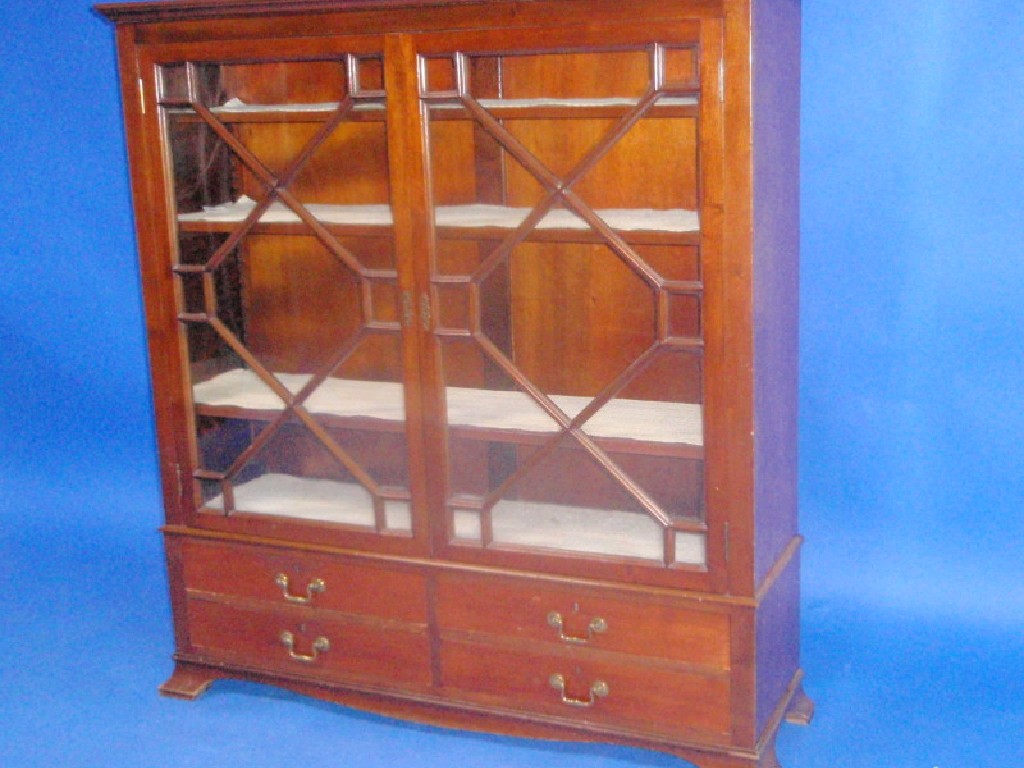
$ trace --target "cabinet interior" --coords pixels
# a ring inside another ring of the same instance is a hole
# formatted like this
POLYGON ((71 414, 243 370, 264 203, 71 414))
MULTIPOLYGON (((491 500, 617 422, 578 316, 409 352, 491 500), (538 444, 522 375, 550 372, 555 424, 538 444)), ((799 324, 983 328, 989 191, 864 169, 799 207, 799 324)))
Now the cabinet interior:
POLYGON ((444 452, 446 523, 451 544, 618 556, 698 569, 706 566, 703 479, 703 400, 698 47, 655 45, 633 49, 421 54, 418 104, 389 105, 383 56, 347 54, 311 61, 191 62, 163 65, 158 76, 179 231, 175 271, 195 415, 196 504, 211 514, 278 515, 371 529, 383 535, 412 536, 409 456, 444 452), (399 287, 412 267, 396 255, 388 119, 401 109, 421 109, 432 228, 414 236, 432 238, 429 272, 412 291, 399 287), (444 445, 411 444, 405 405, 418 392, 444 403, 444 445), (408 369, 404 336, 419 323, 431 333, 432 380, 408 369))

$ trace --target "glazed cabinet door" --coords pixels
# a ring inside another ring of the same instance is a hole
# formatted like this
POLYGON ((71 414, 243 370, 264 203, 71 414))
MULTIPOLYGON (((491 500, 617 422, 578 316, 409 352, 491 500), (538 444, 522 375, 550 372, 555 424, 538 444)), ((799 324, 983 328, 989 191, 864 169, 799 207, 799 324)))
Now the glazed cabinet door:
POLYGON ((413 513, 412 440, 407 415, 410 347, 403 325, 403 281, 410 279, 395 244, 388 145, 388 105, 381 38, 322 39, 298 56, 271 44, 220 44, 151 51, 161 135, 171 246, 169 254, 180 379, 184 381, 185 432, 178 451, 186 456, 182 497, 192 525, 297 539, 409 551, 420 537, 413 513))
POLYGON ((419 86, 429 166, 433 251, 430 256, 431 344, 437 375, 429 391, 443 422, 437 435, 444 463, 432 490, 439 546, 456 559, 600 576, 631 573, 632 579, 703 585, 722 558, 721 524, 708 512, 705 463, 707 272, 713 268, 716 238, 710 201, 720 151, 719 30, 717 23, 691 22, 517 30, 500 33, 418 37, 419 86))

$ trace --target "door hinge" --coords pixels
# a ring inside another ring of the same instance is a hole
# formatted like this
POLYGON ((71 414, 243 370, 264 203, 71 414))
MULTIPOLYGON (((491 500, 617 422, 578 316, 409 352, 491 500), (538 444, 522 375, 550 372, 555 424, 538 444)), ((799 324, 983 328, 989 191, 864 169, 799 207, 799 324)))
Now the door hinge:
POLYGON ((414 314, 412 293, 408 290, 404 290, 401 297, 402 307, 402 324, 406 329, 410 329, 413 324, 413 314, 414 314))
POLYGON ((424 331, 429 332, 431 328, 431 307, 430 296, 426 291, 421 294, 420 314, 422 327, 424 331))
POLYGON ((730 526, 728 522, 726 522, 723 527, 724 549, 724 554, 725 562, 728 564, 730 560, 730 526))
MULTIPOLYGON (((411 291, 406 290, 402 292, 402 324, 407 329, 412 329, 415 319, 414 297, 411 291)), ((430 331, 432 314, 429 293, 423 291, 420 295, 419 308, 419 317, 421 325, 424 331, 430 331)))

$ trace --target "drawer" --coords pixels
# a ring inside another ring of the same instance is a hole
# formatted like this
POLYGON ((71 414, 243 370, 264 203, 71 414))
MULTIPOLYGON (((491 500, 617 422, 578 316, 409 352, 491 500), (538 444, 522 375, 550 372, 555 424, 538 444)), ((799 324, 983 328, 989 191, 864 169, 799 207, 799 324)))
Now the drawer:
POLYGON ((425 632, 392 627, 370 621, 325 620, 308 618, 309 611, 290 608, 261 610, 235 607, 213 600, 192 597, 188 602, 188 635, 191 652, 207 660, 289 675, 378 683, 393 687, 405 685, 426 687, 431 681, 429 642, 425 632))
POLYGON ((193 539, 186 539, 181 544, 185 583, 190 595, 203 593, 249 598, 284 605, 308 605, 319 609, 383 618, 401 622, 425 624, 427 620, 425 577, 416 571, 353 562, 318 553, 193 539))
POLYGON ((460 641, 443 641, 441 651, 442 683, 446 697, 472 702, 507 711, 528 712, 546 718, 559 717, 583 726, 590 725, 713 743, 727 743, 731 730, 729 673, 723 672, 702 674, 656 664, 616 661, 598 654, 579 655, 562 648, 550 653, 460 641))
POLYGON ((570 646, 584 646, 596 649, 673 660, 712 670, 727 670, 730 665, 730 618, 728 613, 690 608, 681 601, 663 600, 598 589, 558 585, 541 581, 474 575, 445 574, 439 578, 437 597, 438 624, 444 628, 570 646))

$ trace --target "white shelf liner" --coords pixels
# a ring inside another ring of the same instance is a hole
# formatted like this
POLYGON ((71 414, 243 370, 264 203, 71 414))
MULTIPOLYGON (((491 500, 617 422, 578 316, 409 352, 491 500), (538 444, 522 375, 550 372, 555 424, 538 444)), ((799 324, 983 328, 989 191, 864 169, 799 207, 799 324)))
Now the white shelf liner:
MULTIPOLYGON (((700 404, 617 398, 608 402, 582 426, 589 436, 699 446, 703 444, 702 416, 700 404)), ((557 423, 525 392, 449 387, 446 391, 448 424, 454 426, 547 433, 558 431, 557 423)), ((304 405, 309 412, 344 417, 361 417, 397 421, 405 419, 403 388, 400 383, 328 378, 314 391, 304 405)), ((233 369, 193 386, 193 397, 196 404, 257 410, 282 410, 284 403, 256 374, 246 369, 233 369)), ((554 395, 550 398, 571 418, 592 402, 590 397, 554 395)), ((310 380, 311 375, 278 373, 274 376, 294 395, 310 380)))
MULTIPOLYGON (((580 553, 632 557, 659 561, 663 560, 664 539, 662 527, 647 515, 642 513, 503 499, 492 508, 493 541, 498 544, 580 553)), ((676 563, 699 566, 706 565, 705 536, 698 533, 676 532, 676 563)), ((453 521, 455 537, 460 540, 478 542, 481 537, 480 517, 476 511, 454 510, 453 521)))
MULTIPOLYGON (((531 98, 509 99, 477 99, 478 103, 486 109, 524 109, 549 107, 562 108, 615 107, 630 107, 638 104, 638 99, 626 97, 614 97, 610 98, 531 98)), ((226 113, 321 112, 331 112, 338 109, 340 102, 267 104, 249 104, 236 97, 211 110, 216 113, 226 113)), ((662 97, 656 102, 655 106, 692 106, 698 103, 697 97, 662 97)), ((382 101, 357 101, 353 108, 358 109, 383 109, 384 105, 382 101)), ((461 104, 455 103, 444 102, 431 105, 433 108, 450 109, 461 108, 461 104)))
MULTIPOLYGON (((662 443, 679 443, 700 446, 703 441, 701 407, 696 404, 617 398, 609 401, 582 426, 583 431, 592 437, 617 438, 662 443)), ((502 391, 482 389, 450 387, 446 390, 449 425, 541 432, 558 432, 558 424, 527 394, 520 391, 502 391)), ((567 395, 550 395, 551 400, 570 417, 574 417, 590 404, 593 398, 567 395)))
MULTIPOLYGON (((304 204, 305 208, 318 220, 327 223, 355 225, 391 226, 393 222, 390 206, 384 204, 350 205, 304 204)), ((256 202, 247 196, 242 196, 236 202, 204 207, 203 211, 179 214, 178 219, 182 222, 241 222, 255 209, 256 202)), ((297 214, 285 204, 277 202, 270 205, 260 218, 260 223, 294 223, 302 221, 297 214)))
MULTIPOLYGON (((554 504, 505 500, 496 504, 492 511, 494 541, 499 544, 569 552, 630 557, 659 561, 663 559, 663 535, 661 526, 646 514, 554 504)), ((234 486, 235 511, 249 514, 268 515, 303 520, 372 527, 374 520, 370 494, 359 484, 270 473, 234 486)), ((705 537, 698 533, 676 533, 676 562, 689 565, 705 565, 705 537)), ((384 503, 387 530, 405 532, 412 531, 410 506, 404 502, 389 501, 384 503)), ((463 541, 480 541, 479 514, 473 511, 456 510, 454 516, 455 537, 463 541)), ((204 504, 207 509, 224 510, 223 496, 218 495, 204 504)))
MULTIPOLYGON (((596 213, 612 229, 623 231, 648 231, 687 232, 699 230, 699 220, 697 212, 683 209, 597 209, 596 213)), ((436 208, 435 221, 437 226, 467 227, 494 227, 511 229, 518 226, 532 211, 528 208, 517 208, 483 204, 443 207, 436 208)), ((559 229, 582 230, 590 229, 590 224, 570 210, 556 209, 547 213, 537 225, 537 229, 559 229)))
MULTIPOLYGON (((571 107, 583 108, 590 107, 631 107, 639 103, 638 99, 626 97, 614 97, 610 98, 534 98, 512 99, 478 99, 478 103, 486 109, 506 108, 571 107)), ((655 106, 688 106, 697 105, 698 101, 696 97, 662 97, 655 102, 655 106)))
MULTIPOLYGON (((372 498, 368 491, 359 484, 293 476, 284 474, 268 473, 249 481, 235 485, 233 489, 235 511, 240 512, 373 527, 374 523, 372 498)), ((411 512, 407 502, 385 501, 385 519, 388 530, 411 531, 411 512)), ((224 510, 224 499, 219 495, 205 503, 205 509, 224 510)))
MULTIPOLYGON (((699 232, 698 212, 685 209, 598 209, 595 213, 613 229, 623 231, 699 232)), ((522 223, 532 209, 483 204, 454 206, 441 206, 435 209, 435 226, 460 228, 491 227, 511 229, 522 223)), ((324 223, 350 225, 391 226, 393 222, 390 206, 383 204, 353 205, 305 204, 305 208, 318 220, 324 223)), ((236 202, 204 207, 203 211, 178 214, 179 222, 240 222, 250 214, 257 204, 244 195, 236 202)), ((558 209, 547 212, 536 229, 588 230, 590 225, 570 210, 558 209)), ((297 214, 285 204, 277 202, 270 205, 260 218, 260 223, 296 223, 301 221, 297 214)))
POLYGON ((227 101, 221 106, 212 108, 213 113, 235 114, 287 112, 331 112, 337 110, 340 102, 302 103, 272 104, 252 104, 246 103, 239 99, 234 98, 227 101))
MULTIPOLYGON (((305 402, 306 409, 313 413, 345 417, 364 417, 395 421, 405 420, 403 389, 400 383, 327 378, 305 402)), ((253 371, 239 368, 227 371, 193 386, 193 399, 198 404, 212 406, 233 406, 247 409, 276 411, 283 409, 284 403, 253 371)), ((313 376, 306 374, 274 373, 275 378, 293 394, 297 394, 313 376)))

